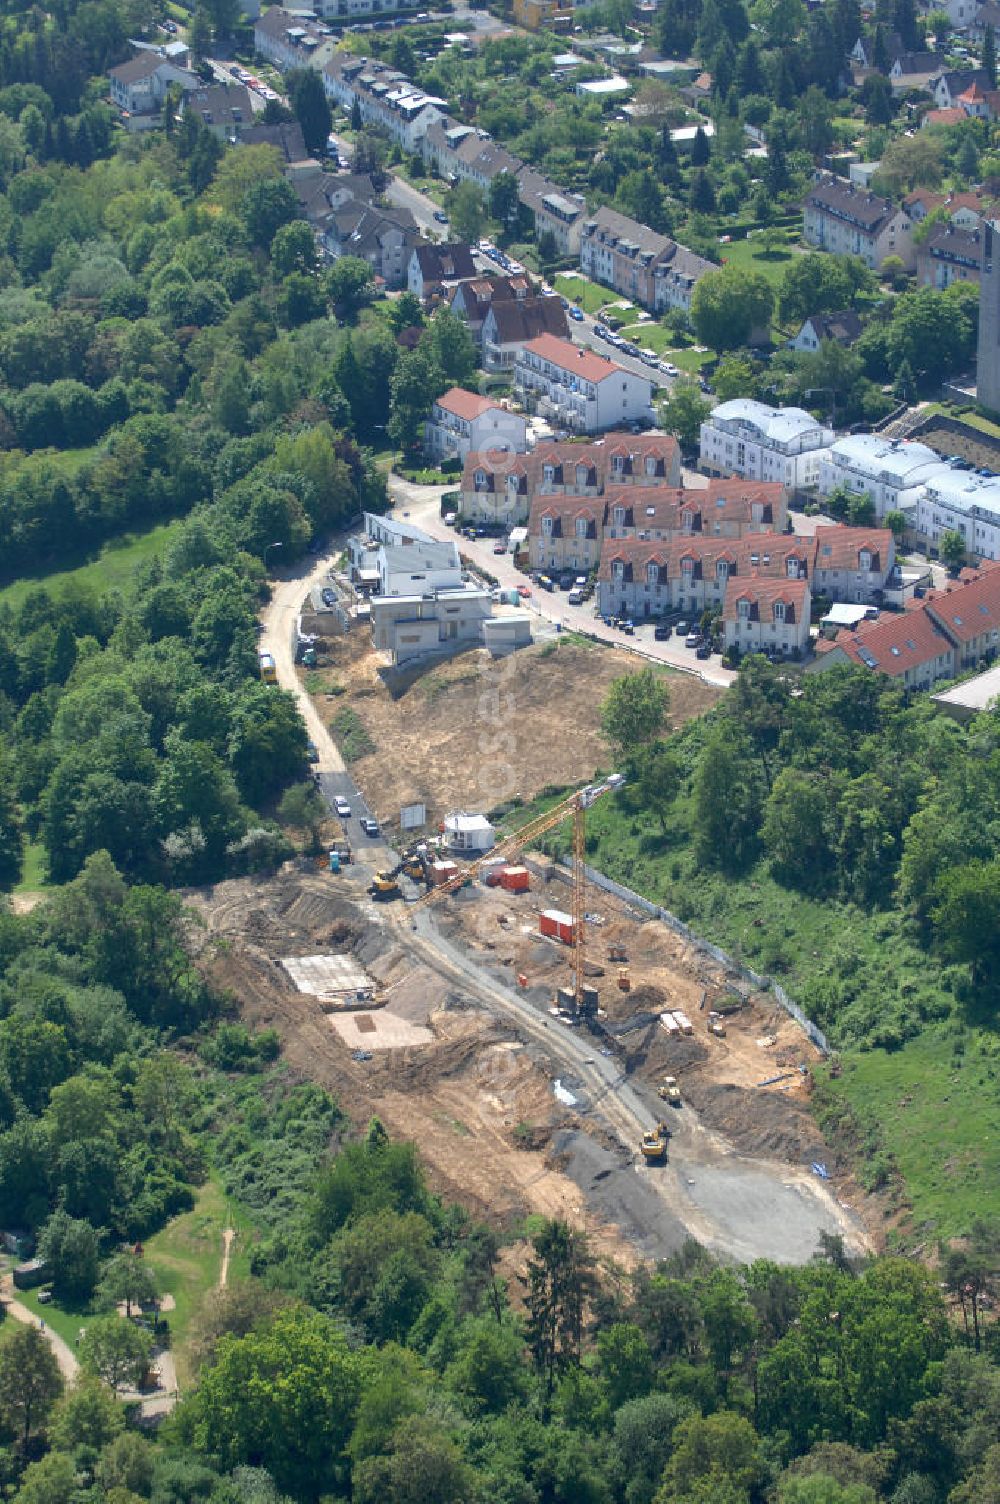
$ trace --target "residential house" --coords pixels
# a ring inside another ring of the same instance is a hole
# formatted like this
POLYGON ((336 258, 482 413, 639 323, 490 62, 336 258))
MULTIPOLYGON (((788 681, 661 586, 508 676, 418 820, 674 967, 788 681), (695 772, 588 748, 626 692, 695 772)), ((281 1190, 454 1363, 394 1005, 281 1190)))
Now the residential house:
POLYGON ((544 29, 559 32, 567 32, 573 27, 574 13, 572 5, 562 3, 562 0, 513 0, 513 18, 515 25, 534 32, 544 29))
POLYGON ((709 473, 780 482, 793 494, 813 490, 818 486, 821 459, 835 439, 834 430, 800 408, 775 408, 751 399, 738 398, 718 405, 700 427, 700 466, 709 473))
POLYGON ((461 512, 469 521, 500 522, 509 527, 527 523, 534 497, 560 495, 592 498, 601 496, 613 485, 619 495, 632 488, 678 487, 680 482, 680 452, 676 439, 668 435, 653 434, 637 436, 611 432, 603 438, 587 445, 572 441, 541 443, 531 453, 519 456, 469 453, 463 470, 461 512))
POLYGON ((890 511, 901 511, 909 516, 913 514, 924 485, 936 476, 948 472, 950 468, 933 449, 917 441, 889 440, 877 434, 846 435, 835 441, 823 455, 820 462, 819 492, 824 498, 836 489, 843 488, 856 495, 866 494, 872 503, 876 520, 881 522, 890 511))
POLYGON ((564 339, 568 337, 568 324, 560 299, 552 296, 532 296, 526 298, 496 301, 489 306, 482 327, 482 363, 485 370, 492 373, 511 370, 515 363, 518 352, 533 339, 545 334, 564 339))
POLYGON ((787 502, 785 487, 778 483, 724 479, 712 481, 707 488, 691 488, 656 486, 637 492, 610 484, 607 489, 608 509, 606 532, 610 539, 635 537, 660 541, 680 537, 740 538, 747 534, 765 531, 783 531, 787 522, 787 502))
POLYGON ((315 0, 315 9, 317 14, 327 21, 346 23, 374 15, 381 15, 403 11, 416 7, 418 0, 315 0))
POLYGON ((421 656, 472 645, 482 641, 484 625, 492 615, 492 600, 488 589, 460 585, 454 588, 421 590, 408 595, 373 596, 370 606, 373 644, 378 651, 387 653, 393 665, 397 666, 421 656))
POLYGON ((822 595, 833 601, 851 604, 881 604, 896 574, 894 537, 890 529, 821 526, 814 534, 811 576, 813 596, 822 595))
POLYGON ((484 132, 474 131, 459 142, 453 154, 452 176, 456 182, 472 181, 484 195, 488 194, 494 179, 505 173, 516 179, 524 165, 520 159, 514 156, 484 132))
POLYGON ((964 570, 962 580, 952 588, 932 593, 924 603, 928 613, 954 644, 954 669, 956 673, 995 658, 1000 650, 1000 568, 995 563, 973 572, 964 570))
POLYGON ((934 108, 926 112, 921 119, 921 128, 942 127, 950 127, 963 124, 967 118, 966 111, 959 106, 954 106, 947 108, 934 108))
POLYGON ((971 472, 946 467, 942 469, 927 483, 918 499, 911 528, 915 543, 923 551, 937 555, 944 532, 957 531, 964 538, 968 556, 977 560, 1000 560, 1000 478, 979 476, 971 472))
POLYGON ((658 233, 612 209, 604 207, 582 225, 579 265, 584 274, 649 309, 655 306, 654 264, 673 244, 669 237, 658 233))
POLYGON ((575 574, 588 574, 597 567, 601 556, 605 504, 601 496, 536 495, 532 502, 528 525, 528 552, 530 568, 557 575, 570 570, 575 574))
POLYGON ((278 6, 273 6, 261 13, 254 25, 254 47, 257 54, 272 62, 283 72, 296 68, 310 67, 320 69, 335 52, 335 44, 328 29, 303 15, 286 10, 278 6))
POLYGON ((918 188, 903 197, 902 204, 914 225, 918 225, 932 212, 936 209, 944 206, 947 202, 947 195, 936 193, 926 188, 918 188))
POLYGON ((941 58, 939 54, 931 52, 899 53, 891 62, 888 75, 893 92, 898 93, 911 89, 927 89, 932 80, 936 78, 940 70, 941 58))
POLYGON ((514 276, 489 275, 473 277, 455 284, 451 294, 450 308, 453 313, 464 319, 477 346, 481 344, 483 325, 487 313, 493 303, 522 300, 534 297, 533 283, 527 273, 514 276))
POLYGON ((851 346, 861 333, 862 325, 859 315, 853 309, 829 313, 815 314, 806 319, 794 337, 788 341, 789 348, 801 352, 816 352, 825 341, 830 340, 846 347, 851 346))
POLYGON ((461 577, 462 568, 457 545, 452 541, 438 543, 415 529, 414 535, 399 542, 381 542, 377 552, 378 587, 377 594, 384 597, 418 596, 431 591, 460 589, 463 583, 461 577))
POLYGON ((436 245, 422 243, 414 247, 407 269, 407 289, 426 304, 433 299, 444 299, 447 289, 462 280, 476 277, 476 267, 469 246, 459 242, 436 245))
POLYGON ((318 168, 319 164, 315 162, 305 145, 301 127, 296 121, 269 125, 253 123, 242 127, 240 138, 243 145, 270 145, 277 148, 284 160, 286 173, 294 183, 302 168, 306 166, 318 168))
POLYGON ((525 406, 548 417, 555 423, 572 431, 596 434, 635 421, 648 423, 652 416, 652 382, 593 352, 579 348, 570 341, 545 333, 519 348, 514 367, 514 392, 525 406))
POLYGON ((991 0, 981 5, 978 0, 958 0, 959 3, 971 6, 975 13, 966 28, 969 39, 978 44, 984 41, 987 27, 992 27, 996 36, 1000 34, 1000 5, 991 0))
POLYGON ((993 89, 993 84, 987 73, 980 68, 958 71, 945 70, 938 73, 932 81, 931 88, 936 104, 940 109, 962 104, 961 96, 975 86, 983 91, 993 89))
POLYGON ((991 8, 982 6, 982 0, 945 0, 941 8, 947 12, 952 26, 955 30, 965 31, 971 35, 981 10, 991 8))
POLYGON ((889 256, 899 257, 908 269, 913 269, 912 222, 904 209, 879 196, 833 178, 820 178, 807 192, 804 202, 803 238, 812 246, 835 253, 857 255, 871 268, 878 269, 889 256))
MULTIPOLYGON (((874 35, 868 36, 860 34, 849 55, 852 62, 862 68, 870 70, 876 67, 874 35)), ((885 54, 889 64, 906 52, 901 36, 897 33, 892 33, 885 40, 885 54)))
POLYGON ((403 74, 377 59, 362 58, 338 51, 322 67, 322 79, 327 96, 348 113, 357 107, 363 123, 381 129, 405 151, 411 154, 419 150, 423 139, 430 127, 444 118, 445 102, 418 89, 403 74))
POLYGON ((530 167, 523 167, 517 177, 520 204, 532 215, 536 241, 550 235, 560 257, 579 256, 582 228, 587 216, 586 202, 580 195, 568 193, 530 167))
POLYGON ((453 386, 433 403, 430 416, 425 426, 424 447, 428 455, 438 461, 457 457, 464 460, 470 451, 508 451, 512 453, 523 453, 527 447, 525 419, 490 399, 453 386))
POLYGON ((200 87, 200 81, 196 75, 170 62, 155 52, 143 50, 125 62, 111 69, 108 75, 111 101, 128 117, 151 117, 159 114, 168 91, 172 86, 186 92, 200 87))
POLYGON ((815 659, 809 666, 809 671, 822 671, 844 665, 859 665, 900 680, 906 689, 927 689, 937 680, 954 674, 954 645, 921 601, 900 613, 885 613, 874 621, 864 619, 852 630, 841 630, 829 643, 819 640, 815 659))
MULTIPOLYGON (((718 270, 716 265, 676 242, 672 240, 668 247, 657 260, 653 268, 654 286, 654 309, 658 314, 673 309, 679 309, 689 314, 693 292, 700 278, 709 272, 718 270)), ((760 331, 751 331, 750 340, 754 343, 760 331)))
POLYGON ((805 655, 809 646, 811 611, 811 593, 807 580, 764 578, 758 575, 745 579, 736 576, 728 582, 724 599, 722 617, 725 649, 741 653, 764 653, 797 658, 805 655))
POLYGON ((386 207, 352 198, 327 214, 322 226, 322 246, 333 261, 345 254, 368 261, 376 278, 388 289, 395 290, 405 286, 412 254, 422 242, 411 211, 393 206, 386 207))
POLYGON ((953 223, 933 225, 925 239, 916 248, 916 275, 920 285, 943 289, 958 280, 979 284, 982 254, 980 230, 957 229, 953 223))
POLYGON ((457 151, 460 144, 470 136, 477 134, 473 127, 457 122, 449 116, 445 115, 429 126, 421 142, 421 154, 428 169, 447 180, 455 180, 457 175, 457 151))
POLYGON ((181 106, 181 114, 193 113, 203 126, 221 139, 233 142, 242 142, 244 130, 252 127, 255 119, 253 104, 249 90, 243 84, 214 84, 189 91, 184 95, 181 106))

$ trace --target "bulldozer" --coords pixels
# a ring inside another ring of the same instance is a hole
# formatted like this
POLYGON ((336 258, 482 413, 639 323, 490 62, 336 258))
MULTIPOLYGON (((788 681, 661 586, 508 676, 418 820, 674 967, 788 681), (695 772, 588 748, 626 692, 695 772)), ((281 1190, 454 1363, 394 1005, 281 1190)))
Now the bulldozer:
POLYGON ((398 881, 399 867, 388 872, 376 872, 368 890, 369 896, 378 901, 388 901, 403 897, 398 881))
POLYGON ((643 1157, 647 1163, 660 1163, 665 1159, 667 1152, 670 1130, 666 1123, 659 1122, 654 1129, 650 1130, 643 1135, 640 1147, 643 1157))
POLYGON ((658 1094, 661 1099, 667 1101, 671 1106, 680 1107, 682 1102, 680 1091, 675 1077, 667 1075, 658 1089, 658 1094))

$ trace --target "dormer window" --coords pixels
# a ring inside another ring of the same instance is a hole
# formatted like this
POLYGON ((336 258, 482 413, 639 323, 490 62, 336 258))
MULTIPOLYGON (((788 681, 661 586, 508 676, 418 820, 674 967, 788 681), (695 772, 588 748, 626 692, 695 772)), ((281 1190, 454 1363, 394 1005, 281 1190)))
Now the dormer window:
POLYGON ((615 506, 613 509, 613 524, 616 528, 625 527, 626 510, 624 506, 615 506))
POLYGON ((612 470, 614 474, 620 475, 624 474, 625 462, 623 455, 614 455, 612 458, 612 470))
POLYGON ((652 586, 658 585, 659 579, 659 566, 654 563, 649 563, 646 570, 647 578, 647 583, 652 586))
POLYGON ((614 579, 620 581, 624 580, 624 563, 620 560, 614 560, 612 566, 612 574, 614 579))
POLYGON ((482 491, 487 489, 487 478, 485 473, 481 470, 476 470, 474 477, 474 483, 476 491, 482 491))
POLYGON ((589 474, 589 470, 587 466, 581 464, 576 467, 576 483, 578 487, 584 487, 588 484, 589 474))
POLYGON ((789 557, 786 562, 786 569, 787 577, 794 580, 799 578, 800 574, 800 561, 794 557, 789 557))
POLYGON ((694 520, 694 516, 693 512, 689 510, 682 511, 682 528, 685 533, 690 534, 693 530, 694 520))
POLYGON ((652 456, 647 456, 644 463, 645 475, 648 477, 655 477, 657 473, 657 460, 652 456))
POLYGON ((786 610, 785 603, 781 601, 776 601, 773 606, 773 616, 776 623, 781 624, 785 622, 786 616, 786 610))
POLYGON ((863 572, 870 572, 872 568, 872 553, 868 550, 864 549, 859 552, 859 569, 863 572))
POLYGON ((509 493, 516 494, 518 489, 518 477, 511 473, 507 478, 507 489, 509 493))
POLYGON ((555 469, 554 465, 550 463, 543 464, 543 479, 546 484, 553 484, 555 477, 555 469))
POLYGON ((553 524, 554 520, 551 515, 544 515, 541 520, 541 527, 543 536, 550 538, 553 532, 553 524))
POLYGON ((724 582, 728 579, 729 571, 729 565, 728 561, 719 559, 716 565, 716 576, 719 581, 724 582))
POLYGON ((750 604, 748 600, 744 598, 738 601, 737 606, 738 616, 740 620, 745 621, 749 620, 750 610, 750 604))
POLYGON ((681 561, 682 573, 687 576, 692 575, 694 570, 694 562, 693 558, 689 556, 685 556, 681 561))
POLYGON ((576 537, 580 539, 586 539, 588 532, 588 521, 586 517, 581 516, 576 519, 575 526, 576 537))

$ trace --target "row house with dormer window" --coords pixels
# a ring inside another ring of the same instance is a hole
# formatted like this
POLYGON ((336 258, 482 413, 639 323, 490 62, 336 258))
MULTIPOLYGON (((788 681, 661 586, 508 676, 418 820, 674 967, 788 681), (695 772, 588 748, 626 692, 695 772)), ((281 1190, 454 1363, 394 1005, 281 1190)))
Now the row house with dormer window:
POLYGON ((515 526, 527 523, 534 497, 544 495, 603 496, 607 488, 678 486, 680 478, 680 452, 676 439, 669 435, 653 434, 634 436, 624 433, 610 433, 600 440, 584 444, 568 441, 539 444, 532 453, 519 456, 487 452, 470 453, 464 465, 461 493, 461 512, 464 520, 515 526))
POLYGON ((728 582, 722 612, 724 645, 727 651, 736 650, 741 656, 750 653, 778 654, 783 657, 802 658, 808 650, 811 614, 811 592, 807 580, 775 579, 754 576, 748 579, 733 578, 728 582))

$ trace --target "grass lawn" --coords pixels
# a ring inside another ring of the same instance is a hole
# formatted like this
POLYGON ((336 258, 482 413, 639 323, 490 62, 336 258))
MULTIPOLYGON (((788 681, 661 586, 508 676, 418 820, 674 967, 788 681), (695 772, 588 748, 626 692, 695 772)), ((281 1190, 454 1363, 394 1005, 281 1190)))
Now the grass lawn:
POLYGON ((38 1301, 38 1289, 25 1291, 14 1291, 15 1297, 54 1330, 75 1351, 79 1332, 89 1319, 97 1314, 88 1303, 76 1307, 59 1303, 54 1300, 50 1303, 41 1306, 38 1301))
POLYGON ((675 348, 671 349, 668 341, 668 346, 664 353, 667 360, 674 364, 682 371, 692 375, 697 376, 704 365, 713 359, 713 353, 709 350, 698 351, 690 347, 675 348))
POLYGON ((932 1237, 966 1231, 975 1216, 989 1214, 990 1190, 1000 1182, 1000 1044, 994 1031, 971 1028, 958 1033, 954 1025, 937 1025, 894 1052, 875 1051, 845 1055, 841 1078, 830 1086, 847 1101, 862 1124, 875 1120, 886 1148, 894 1157, 913 1203, 916 1235, 932 1237))
POLYGON ((21 892, 34 892, 46 887, 48 883, 47 861, 44 847, 41 842, 28 841, 25 846, 21 877, 14 890, 21 892))
POLYGON ((145 1244, 146 1257, 156 1273, 161 1292, 174 1296, 175 1308, 168 1316, 171 1333, 171 1345, 182 1390, 191 1377, 187 1350, 199 1308, 205 1296, 218 1285, 222 1260, 224 1228, 229 1224, 236 1228, 237 1236, 232 1249, 229 1271, 229 1280, 245 1278, 249 1271, 249 1221, 234 1208, 229 1206, 219 1183, 210 1178, 199 1190, 194 1208, 171 1221, 145 1244))
POLYGON ((779 284, 796 252, 790 248, 798 241, 798 232, 783 232, 786 236, 786 245, 768 254, 763 250, 763 243, 760 237, 734 242, 719 247, 720 256, 724 264, 758 272, 774 285, 779 284))
POLYGON ((674 336, 660 324, 655 321, 646 321, 624 325, 619 332, 625 338, 639 347, 653 349, 661 358, 669 351, 674 341, 674 336))
POLYGON ((17 610, 31 591, 42 586, 58 594, 64 588, 90 590, 98 593, 115 588, 122 588, 130 584, 137 566, 164 551, 182 527, 180 519, 155 527, 142 534, 128 534, 104 544, 97 559, 76 568, 54 572, 43 576, 22 578, 0 590, 0 602, 17 610))
POLYGON ((620 300, 620 295, 602 287, 582 276, 563 274, 556 275, 554 285, 557 291, 571 302, 579 305, 589 314, 594 315, 609 304, 620 300))

